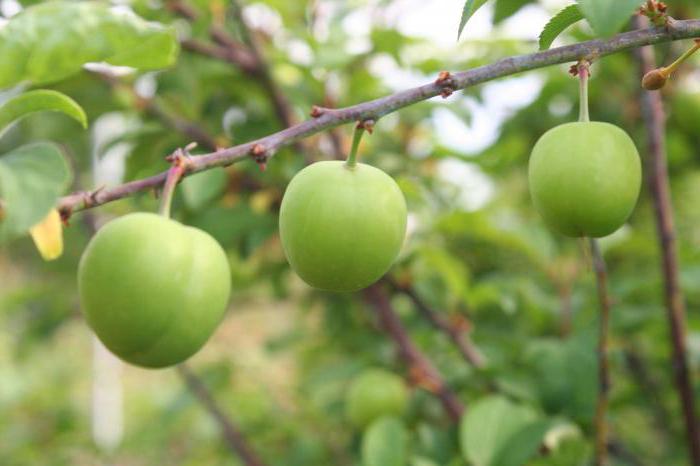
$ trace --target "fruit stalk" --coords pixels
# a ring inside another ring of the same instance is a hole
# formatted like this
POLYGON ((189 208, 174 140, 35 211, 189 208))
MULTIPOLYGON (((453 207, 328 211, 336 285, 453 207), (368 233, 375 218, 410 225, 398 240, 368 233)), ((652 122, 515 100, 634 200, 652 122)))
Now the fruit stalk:
POLYGON ((589 238, 592 262, 596 278, 600 308, 599 337, 597 350, 598 360, 598 378, 599 390, 595 414, 595 466, 602 466, 607 465, 608 449, 608 431, 607 414, 610 385, 610 373, 608 356, 610 316, 610 298, 608 290, 608 279, 606 265, 598 244, 597 239, 589 238))
POLYGON ((346 166, 353 169, 356 165, 357 153, 361 139, 364 133, 365 127, 361 121, 356 127, 354 132, 352 144, 350 154, 347 159, 346 166))
POLYGON ((675 61, 667 67, 661 68, 665 73, 669 76, 683 63, 689 58, 698 50, 700 49, 700 39, 696 39, 693 47, 688 50, 675 61))
POLYGON ((188 161, 187 157, 182 150, 178 150, 172 156, 168 158, 172 164, 167 174, 166 180, 163 186, 161 201, 159 209, 160 215, 169 218, 173 196, 176 186, 183 176, 186 170, 188 161))
POLYGON ((582 61, 577 65, 580 88, 580 101, 579 122, 590 122, 589 112, 588 83, 590 72, 589 68, 590 64, 586 61, 582 61))

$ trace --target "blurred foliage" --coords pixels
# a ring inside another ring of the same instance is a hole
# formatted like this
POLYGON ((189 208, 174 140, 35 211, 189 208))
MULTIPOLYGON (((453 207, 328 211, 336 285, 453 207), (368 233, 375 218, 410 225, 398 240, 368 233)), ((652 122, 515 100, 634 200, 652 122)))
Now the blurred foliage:
MULTIPOLYGON (((592 416, 597 388, 595 351, 597 300, 584 244, 549 233, 532 208, 527 189, 526 166, 531 146, 548 128, 577 118, 577 86, 563 65, 529 73, 536 85, 526 87, 520 77, 469 89, 446 100, 433 99, 384 118, 360 148, 363 159, 395 176, 406 196, 410 213, 410 235, 391 277, 412 285, 420 297, 445 318, 467 322, 487 364, 479 370, 467 364, 447 337, 429 324, 404 294, 392 294, 392 302, 414 341, 436 365, 468 408, 461 427, 452 425, 434 395, 413 385, 407 410, 401 418, 381 418, 361 432, 346 418, 345 395, 352 380, 367 368, 382 368, 407 377, 408 371, 361 296, 328 294, 311 290, 289 271, 278 239, 276 211, 286 184, 308 161, 335 157, 328 132, 309 139, 310 154, 284 148, 262 171, 252 162, 191 177, 179 190, 173 210, 177 219, 208 231, 225 247, 231 264, 234 296, 227 319, 205 349, 190 363, 267 464, 278 466, 407 464, 412 466, 587 465, 592 451, 592 416), (484 148, 471 145, 468 132, 483 120, 498 119, 497 136, 484 148), (449 128, 464 140, 464 150, 445 140, 443 111, 458 121, 449 128), (498 435, 481 440, 490 421, 497 424, 498 435), (387 453, 386 441, 399 446, 387 453)), ((0 246, 0 465, 63 465, 242 464, 226 449, 217 426, 171 370, 149 371, 128 367, 115 376, 124 389, 123 436, 114 446, 94 441, 93 395, 104 387, 94 386, 93 339, 78 310, 75 275, 79 257, 89 237, 90 225, 136 210, 154 211, 158 202, 150 192, 74 216, 66 230, 64 256, 55 262, 43 263, 28 237, 0 246)), ((0 154, 40 140, 58 143, 74 166, 73 190, 134 179, 165 170, 164 156, 192 141, 145 108, 130 86, 171 114, 197 125, 224 145, 241 143, 282 129, 265 85, 231 65, 183 50, 171 69, 124 75, 118 87, 87 70, 49 86, 77 101, 88 115, 89 132, 59 114, 31 114, 0 138, 0 154)), ((442 69, 469 69, 512 54, 536 51, 536 42, 510 38, 507 25, 527 2, 498 0, 493 34, 473 40, 467 28, 461 42, 447 49, 428 39, 409 35, 389 20, 395 1, 268 0, 246 7, 273 77, 298 119, 304 118, 312 104, 343 106, 386 95, 416 78, 428 83, 442 69), (371 23, 360 28, 353 13, 367 10, 371 23)), ((648 192, 644 191, 629 225, 603 241, 613 298, 611 423, 612 465, 687 465, 682 423, 669 360, 670 350, 653 213, 648 192)), ((694 378, 700 377, 700 146, 700 90, 695 59, 662 91, 668 105, 668 150, 683 283, 689 307, 689 348, 694 378)), ((644 154, 646 139, 640 116, 637 66, 630 53, 621 53, 594 64, 590 93, 592 118, 625 127, 644 154)), ((174 26, 178 34, 208 41, 208 26, 214 22, 242 41, 245 36, 225 0, 192 0, 199 17, 190 24, 156 1, 122 1, 145 19, 174 26)), ((674 18, 700 17, 696 0, 669 1, 674 18)), ((658 61, 666 63, 687 46, 679 43, 657 46, 658 61)), ((591 38, 591 31, 579 23, 557 40, 571 42, 591 38)), ((350 128, 341 128, 337 134, 346 150, 350 128)))

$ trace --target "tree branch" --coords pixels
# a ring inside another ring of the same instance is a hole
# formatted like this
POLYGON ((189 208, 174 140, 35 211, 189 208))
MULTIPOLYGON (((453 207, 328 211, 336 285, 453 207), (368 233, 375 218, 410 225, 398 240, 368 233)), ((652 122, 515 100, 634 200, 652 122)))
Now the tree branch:
POLYGON ((416 376, 420 383, 436 395, 440 400, 445 410, 453 422, 458 423, 465 408, 457 396, 448 386, 439 372, 427 357, 416 347, 393 309, 386 293, 379 284, 375 284, 364 290, 365 299, 375 311, 382 327, 392 338, 398 347, 401 356, 409 366, 412 375, 416 376))
MULTIPOLYGON (((187 175, 218 166, 227 166, 245 159, 252 155, 258 160, 266 161, 279 149, 302 139, 345 123, 370 119, 377 121, 381 117, 407 106, 440 95, 448 95, 452 92, 499 78, 552 65, 576 61, 582 58, 592 59, 646 45, 700 36, 700 20, 673 21, 673 28, 652 28, 624 33, 607 40, 594 40, 535 53, 506 58, 491 64, 454 74, 444 73, 434 82, 370 101, 341 109, 314 108, 314 118, 262 138, 195 158, 187 175)), ((164 182, 166 172, 157 175, 99 191, 74 193, 59 199, 57 207, 66 218, 71 212, 99 205, 159 186, 164 182)))
POLYGON ((603 466, 607 465, 608 451, 608 432, 607 413, 609 401, 610 381, 610 372, 608 356, 609 344, 610 310, 610 298, 608 288, 608 276, 605 262, 596 239, 591 238, 589 242, 591 251, 592 263, 596 278, 600 308, 599 338, 597 351, 598 357, 598 379, 599 389, 594 422, 595 426, 595 466, 603 466))
POLYGON ((461 329, 460 326, 453 324, 429 306, 418 295, 413 288, 399 284, 392 280, 386 279, 387 283, 396 290, 404 294, 411 299, 418 311, 437 329, 444 333, 451 340, 467 363, 477 368, 482 368, 486 366, 486 361, 483 355, 474 344, 468 334, 461 329))
POLYGON ((246 466, 266 466, 257 456, 248 443, 244 436, 231 420, 224 412, 218 404, 202 381, 184 363, 177 366, 178 372, 194 396, 198 399, 219 425, 221 429, 222 435, 228 447, 234 454, 238 455, 246 466))
MULTIPOLYGON (((647 180, 653 200, 658 235, 662 258, 662 268, 667 315, 670 328, 672 347, 672 367, 675 383, 681 402, 686 431, 689 453, 693 466, 700 466, 700 431, 697 420, 693 387, 687 359, 686 340, 686 313, 684 297, 680 286, 679 269, 671 196, 667 169, 665 143, 665 115, 662 98, 659 92, 642 92, 641 101, 644 120, 648 136, 648 153, 645 159, 647 170, 647 180)), ((644 48, 637 50, 641 77, 656 67, 653 49, 644 48)), ((643 22, 640 17, 637 21, 637 27, 643 27, 643 22)))

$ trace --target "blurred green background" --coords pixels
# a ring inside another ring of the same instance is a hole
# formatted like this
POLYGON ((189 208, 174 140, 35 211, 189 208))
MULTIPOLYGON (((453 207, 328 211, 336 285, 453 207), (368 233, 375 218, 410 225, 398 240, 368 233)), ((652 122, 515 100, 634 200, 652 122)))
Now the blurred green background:
MULTIPOLYGON (((595 352, 598 306, 585 244, 548 232, 530 203, 525 170, 531 146, 546 129, 577 118, 577 84, 563 65, 501 80, 412 106, 381 119, 361 147, 361 159, 390 173, 402 188, 409 206, 409 236, 389 278, 410 288, 437 314, 471 339, 485 361, 481 368, 469 364, 443 332, 435 329, 406 294, 386 286, 395 309, 416 345, 430 358, 465 405, 476 427, 487 423, 495 393, 509 399, 504 419, 523 409, 530 418, 548 422, 548 436, 538 435, 527 465, 590 465, 597 382, 595 352)), ((343 107, 433 80, 440 70, 465 70, 511 55, 537 51, 536 36, 552 13, 568 1, 499 1, 479 11, 458 43, 455 39, 462 1, 374 0, 270 0, 246 3, 242 14, 249 34, 227 1, 189 1, 197 17, 190 21, 173 11, 173 2, 131 0, 113 3, 150 20, 175 25, 180 38, 210 45, 212 24, 242 44, 253 38, 268 65, 268 79, 184 47, 175 67, 155 73, 120 73, 114 80, 90 70, 50 86, 73 97, 88 113, 89 131, 58 114, 37 114, 22 121, 0 139, 0 153, 36 139, 57 141, 69 156, 75 171, 74 190, 139 178, 165 170, 164 156, 194 140, 184 125, 194 125, 217 145, 230 146, 264 136, 305 118, 313 104, 343 107), (279 92, 290 106, 283 119, 270 96, 279 92)), ((277 210, 287 182, 308 162, 346 155, 352 128, 348 126, 307 139, 303 146, 281 150, 262 172, 252 161, 194 176, 179 188, 172 216, 211 233, 226 248, 233 277, 233 296, 227 317, 207 346, 188 362, 266 465, 369 465, 363 454, 363 432, 348 421, 344 400, 350 382, 367 368, 383 368, 404 377, 410 386, 409 407, 400 419, 408 440, 403 464, 414 466, 520 464, 466 459, 460 452, 459 432, 437 400, 400 358, 363 296, 314 292, 289 270, 277 234, 277 210)), ((74 215, 65 231, 65 253, 58 261, 43 263, 29 239, 17 240, 0 248, 0 465, 63 465, 244 464, 222 442, 219 427, 172 369, 153 371, 122 365, 100 350, 80 314, 76 290, 76 266, 94 225, 135 210, 156 211, 158 201, 149 193, 74 215)), ((649 194, 645 187, 629 225, 601 242, 609 264, 612 307, 611 465, 688 465, 680 409, 672 381, 668 329, 663 301, 658 244, 649 194)), ((680 252, 682 285, 688 302, 689 354, 694 379, 700 377, 700 74, 697 57, 681 70, 663 92, 668 112, 668 154, 680 252)), ((605 58, 593 66, 590 94, 592 119, 610 122, 627 129, 646 158, 646 137, 640 115, 638 66, 630 52, 605 58)), ((668 1, 675 18, 700 17, 696 1, 668 1)), ((688 47, 687 42, 656 46, 659 62, 667 63, 688 47)), ((555 45, 591 38, 586 25, 574 26, 555 45)), ((35 1, 2 1, 0 11, 8 17, 35 1)), ((202 143, 194 154, 211 150, 202 143)))

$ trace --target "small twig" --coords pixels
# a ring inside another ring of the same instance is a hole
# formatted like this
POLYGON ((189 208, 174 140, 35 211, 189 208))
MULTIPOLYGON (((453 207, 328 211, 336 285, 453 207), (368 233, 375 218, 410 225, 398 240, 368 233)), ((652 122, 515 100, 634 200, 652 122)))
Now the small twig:
POLYGON ((610 383, 610 372, 608 355, 609 345, 610 308, 611 306, 608 288, 608 281, 606 265, 596 239, 591 238, 589 242, 591 251, 592 264, 596 277, 600 309, 599 337, 597 350, 598 358, 598 377, 599 389, 595 417, 595 466, 603 466, 607 464, 608 452, 608 431, 607 412, 609 400, 610 383))
POLYGON ((381 325, 398 346, 400 355, 409 366, 410 373, 439 398, 445 410, 453 422, 458 423, 465 408, 457 396, 448 386, 439 372, 430 361, 414 344, 394 311, 386 294, 380 285, 376 284, 371 286, 364 291, 365 298, 375 311, 381 325))
POLYGON ((224 412, 202 381, 185 364, 181 364, 176 367, 178 372, 192 393, 202 404, 212 417, 219 425, 221 429, 222 435, 227 445, 232 452, 240 457, 246 466, 264 466, 264 464, 253 450, 240 430, 224 412))
POLYGON ((669 429, 672 423, 670 422, 671 416, 664 405, 663 390, 648 369, 643 357, 636 351, 633 348, 629 347, 624 350, 624 357, 626 365, 630 373, 645 394, 645 398, 651 401, 650 406, 654 414, 654 420, 658 431, 667 440, 669 429))
MULTIPOLYGON (((700 430, 696 412, 694 391, 687 358, 686 339, 686 316, 685 301, 680 284, 679 263, 676 242, 673 212, 666 159, 665 140, 665 114, 660 93, 644 91, 641 96, 641 104, 648 137, 648 154, 645 158, 648 184, 652 197, 662 261, 662 268, 667 315, 670 331, 672 347, 672 369, 675 383, 681 403, 691 464, 695 466, 700 466, 700 430)), ((649 48, 640 48, 637 52, 640 68, 640 75, 643 76, 656 67, 653 50, 649 48)), ((642 18, 635 18, 636 27, 645 27, 642 18)))
POLYGON ((396 290, 404 294, 411 299, 417 309, 425 319, 431 323, 434 327, 444 333, 451 340, 467 363, 477 368, 482 368, 486 366, 486 361, 483 355, 474 344, 468 334, 459 326, 452 323, 447 319, 443 318, 440 313, 431 308, 416 292, 413 288, 399 284, 392 279, 385 280, 396 290))
MULTIPOLYGON (((599 57, 641 46, 700 36, 700 20, 674 21, 674 28, 669 31, 664 28, 653 28, 623 33, 607 40, 594 40, 527 55, 505 58, 494 63, 451 75, 455 90, 467 88, 502 77, 547 66, 575 61, 594 52, 599 57)), ((412 104, 440 95, 443 89, 441 85, 432 82, 422 86, 402 91, 395 94, 341 109, 326 109, 321 115, 257 140, 197 157, 190 174, 215 167, 231 165, 246 158, 254 144, 261 144, 271 152, 317 133, 351 122, 378 118, 412 104)), ((162 184, 165 179, 165 172, 149 178, 135 181, 104 190, 93 206, 123 198, 140 191, 151 189, 162 184)), ((74 193, 59 199, 57 206, 61 212, 72 212, 86 207, 81 205, 82 198, 74 193)))

